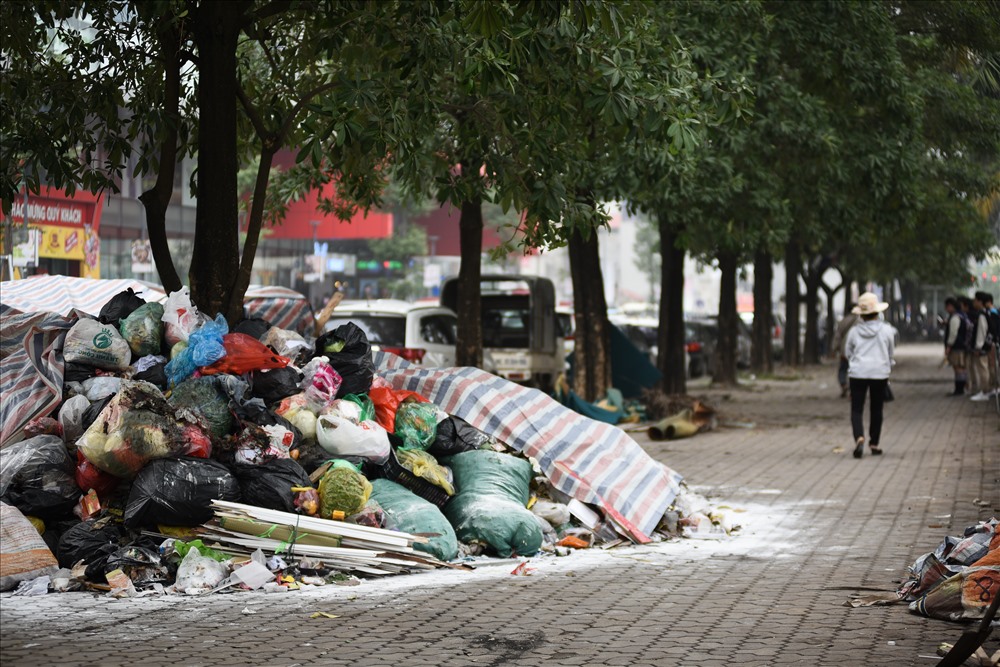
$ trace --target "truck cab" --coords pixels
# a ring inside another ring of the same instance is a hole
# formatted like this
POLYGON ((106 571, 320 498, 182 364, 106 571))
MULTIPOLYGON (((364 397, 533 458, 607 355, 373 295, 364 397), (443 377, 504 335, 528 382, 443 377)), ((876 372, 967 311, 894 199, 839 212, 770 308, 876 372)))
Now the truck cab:
MULTIPOLYGON (((481 279, 481 309, 484 355, 491 357, 497 375, 512 381, 533 385, 545 391, 551 390, 555 380, 565 369, 565 344, 557 317, 554 285, 550 279, 533 276, 503 275, 483 275, 481 279)), ((441 302, 442 306, 456 310, 458 294, 458 278, 450 278, 443 284, 441 302)))

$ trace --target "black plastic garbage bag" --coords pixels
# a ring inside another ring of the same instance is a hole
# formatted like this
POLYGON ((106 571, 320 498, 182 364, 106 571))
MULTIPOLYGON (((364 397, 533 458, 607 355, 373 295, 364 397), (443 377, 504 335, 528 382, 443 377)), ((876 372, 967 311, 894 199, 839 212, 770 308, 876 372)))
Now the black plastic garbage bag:
POLYGON ((166 363, 158 363, 151 366, 147 369, 134 375, 132 379, 135 380, 148 382, 156 386, 162 390, 166 390, 169 385, 168 379, 165 371, 166 363))
POLYGON ((301 373, 290 367, 285 367, 263 371, 254 371, 251 375, 253 396, 260 398, 268 405, 272 405, 287 397, 300 392, 299 384, 302 379, 301 373))
POLYGON ((132 288, 129 288, 124 291, 117 294, 106 303, 99 313, 98 319, 101 324, 113 324, 116 328, 120 325, 120 321, 126 318, 133 312, 146 303, 144 299, 136 295, 132 288))
POLYGON ((81 494, 75 480, 75 464, 60 436, 41 435, 11 445, 0 451, 0 499, 16 507, 26 516, 34 516, 44 520, 64 518, 71 513, 81 494))
POLYGON ((114 397, 114 393, 99 401, 94 402, 84 411, 82 422, 82 428, 85 431, 96 421, 101 413, 114 397))
POLYGON ((121 569, 136 586, 155 583, 169 584, 172 580, 171 567, 154 550, 135 545, 120 548, 107 557, 104 568, 105 575, 117 569, 121 569))
POLYGON ((490 437, 458 417, 450 416, 437 424, 436 438, 427 451, 435 457, 449 456, 482 448, 486 444, 490 442, 490 437))
POLYGON ((207 522, 213 515, 211 500, 239 501, 241 497, 238 481, 222 463, 209 459, 185 457, 177 459, 160 459, 152 461, 141 470, 133 482, 125 512, 125 525, 131 529, 148 525, 195 526, 207 522))
POLYGON ((86 578, 97 583, 103 583, 107 559, 129 540, 128 532, 119 524, 102 521, 89 521, 80 523, 65 531, 60 539, 57 557, 61 567, 71 568, 80 561, 86 562, 86 578))
POLYGON ((97 368, 77 362, 66 362, 64 368, 63 383, 78 382, 82 382, 97 375, 97 368))
POLYGON ((49 521, 45 522, 45 530, 42 535, 43 540, 54 555, 57 555, 59 551, 59 544, 62 537, 65 532, 80 523, 79 519, 75 518, 57 521, 49 521))
POLYGON ((316 355, 328 356, 331 365, 341 376, 343 380, 337 396, 342 397, 348 394, 367 394, 371 388, 372 380, 375 370, 371 352, 371 346, 365 333, 356 325, 350 322, 320 336, 316 342, 316 355))
POLYGON ((233 333, 242 333, 250 336, 258 340, 262 339, 271 328, 272 326, 269 322, 261 318, 247 318, 239 322, 233 329, 233 333))
POLYGON ((287 512, 295 512, 293 487, 309 487, 313 486, 306 471, 293 459, 274 459, 260 464, 237 464, 233 470, 238 479, 244 503, 260 507, 287 512))

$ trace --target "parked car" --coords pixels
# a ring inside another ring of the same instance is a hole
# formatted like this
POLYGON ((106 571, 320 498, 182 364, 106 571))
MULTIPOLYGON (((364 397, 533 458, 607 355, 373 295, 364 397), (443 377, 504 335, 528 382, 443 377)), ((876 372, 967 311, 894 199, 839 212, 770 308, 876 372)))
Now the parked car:
POLYGON ((455 312, 450 309, 435 305, 415 304, 397 300, 382 299, 369 301, 345 301, 339 305, 323 329, 329 331, 349 322, 353 322, 364 331, 374 349, 394 353, 409 361, 433 367, 451 367, 456 363, 457 317, 455 312))

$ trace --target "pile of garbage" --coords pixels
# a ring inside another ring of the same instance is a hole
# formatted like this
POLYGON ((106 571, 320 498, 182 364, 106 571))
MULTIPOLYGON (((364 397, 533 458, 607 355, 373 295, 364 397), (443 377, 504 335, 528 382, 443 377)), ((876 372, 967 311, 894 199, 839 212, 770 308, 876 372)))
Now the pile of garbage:
MULTIPOLYGON (((57 409, 26 424, 20 441, 0 449, 0 488, 3 567, 0 589, 27 594, 86 589, 127 596, 166 592, 194 594, 237 588, 279 591, 455 565, 476 556, 522 557, 684 535, 723 535, 734 527, 688 491, 678 494, 679 475, 650 460, 626 463, 651 467, 645 507, 631 508, 644 523, 639 529, 565 464, 573 459, 512 447, 431 401, 424 393, 446 398, 443 377, 458 388, 467 369, 391 373, 382 361, 380 374, 365 332, 350 322, 313 340, 258 319, 244 319, 231 332, 224 318, 202 316, 184 291, 169 294, 164 303, 147 303, 129 289, 114 296, 95 317, 79 316, 62 338, 62 400, 57 409), (398 386, 408 378, 429 390, 423 393, 398 386)), ((510 443, 518 439, 509 409, 495 415, 481 405, 472 413, 482 426, 499 422, 510 443)))
POLYGON ((909 603, 910 611, 928 617, 951 621, 966 621, 982 619, 987 609, 1000 592, 1000 534, 997 530, 1000 521, 993 517, 966 529, 962 537, 949 536, 933 551, 919 557, 909 568, 910 575, 897 592, 898 598, 909 603))

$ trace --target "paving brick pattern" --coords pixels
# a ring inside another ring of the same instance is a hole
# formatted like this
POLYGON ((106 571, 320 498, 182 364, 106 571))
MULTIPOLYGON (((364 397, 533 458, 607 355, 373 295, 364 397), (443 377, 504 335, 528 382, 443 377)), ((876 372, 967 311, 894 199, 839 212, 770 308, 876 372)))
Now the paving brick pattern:
POLYGON ((13 665, 174 664, 197 665, 618 665, 636 667, 647 665, 931 665, 937 643, 957 639, 961 626, 911 615, 903 606, 852 609, 843 605, 851 593, 893 589, 914 557, 935 547, 943 537, 1000 511, 1000 421, 989 404, 945 398, 949 372, 938 367, 938 346, 903 346, 894 383, 897 400, 887 406, 883 457, 853 460, 847 401, 839 399, 833 368, 819 369, 793 381, 759 381, 748 389, 705 392, 730 418, 755 422, 755 428, 726 428, 685 441, 653 444, 638 437, 651 454, 685 474, 688 482, 720 503, 748 510, 744 535, 724 543, 684 541, 539 562, 536 577, 513 577, 500 567, 497 576, 464 581, 462 572, 446 573, 449 585, 401 587, 382 594, 366 585, 278 595, 244 594, 117 601, 84 593, 0 599, 0 662, 13 665), (338 619, 310 619, 314 610, 339 614, 338 619))

